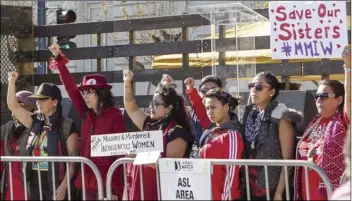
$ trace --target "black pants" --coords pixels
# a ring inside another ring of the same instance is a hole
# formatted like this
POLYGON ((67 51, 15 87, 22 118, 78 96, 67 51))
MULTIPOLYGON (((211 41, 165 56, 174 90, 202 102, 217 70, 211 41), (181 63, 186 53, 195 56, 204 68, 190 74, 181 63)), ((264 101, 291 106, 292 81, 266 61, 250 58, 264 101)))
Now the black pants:
MULTIPOLYGON (((40 196, 39 187, 30 187, 30 200, 40 200, 40 196)), ((48 189, 50 188, 44 188, 43 186, 42 191, 42 200, 53 200, 53 194, 52 190, 48 189)))
MULTIPOLYGON (((30 200, 40 200, 40 196, 39 187, 31 187, 30 190, 30 200)), ((42 188, 42 199, 45 200, 53 200, 53 192, 51 189, 47 188, 42 188)), ((73 189, 71 184, 71 200, 81 200, 81 199, 77 193, 77 191, 74 187, 73 189)), ((66 192, 66 196, 65 196, 64 200, 68 200, 68 192, 66 192)))

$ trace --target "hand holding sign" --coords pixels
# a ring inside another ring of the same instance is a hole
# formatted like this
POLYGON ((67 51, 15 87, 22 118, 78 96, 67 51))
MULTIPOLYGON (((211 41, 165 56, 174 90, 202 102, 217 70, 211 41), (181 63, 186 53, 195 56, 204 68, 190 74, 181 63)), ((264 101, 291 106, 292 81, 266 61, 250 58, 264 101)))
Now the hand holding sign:
POLYGON ((345 67, 347 68, 351 68, 351 45, 347 45, 344 49, 342 56, 344 61, 345 67))

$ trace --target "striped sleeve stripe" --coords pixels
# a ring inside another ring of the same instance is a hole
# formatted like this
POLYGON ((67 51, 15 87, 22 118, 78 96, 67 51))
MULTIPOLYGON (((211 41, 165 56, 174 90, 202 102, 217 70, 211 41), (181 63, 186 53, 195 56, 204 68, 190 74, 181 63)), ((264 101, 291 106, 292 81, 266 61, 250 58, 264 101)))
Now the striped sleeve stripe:
MULTIPOLYGON (((224 192, 222 196, 223 201, 224 200, 228 200, 229 198, 229 189, 231 192, 231 187, 233 183, 234 175, 235 175, 234 173, 236 170, 236 166, 231 165, 230 167, 227 167, 227 172, 226 179, 224 185, 224 192)), ((237 142, 237 136, 235 131, 228 130, 229 136, 229 159, 236 159, 237 153, 237 146, 236 148, 237 142)), ((233 200, 233 195, 231 195, 231 196, 233 200)))

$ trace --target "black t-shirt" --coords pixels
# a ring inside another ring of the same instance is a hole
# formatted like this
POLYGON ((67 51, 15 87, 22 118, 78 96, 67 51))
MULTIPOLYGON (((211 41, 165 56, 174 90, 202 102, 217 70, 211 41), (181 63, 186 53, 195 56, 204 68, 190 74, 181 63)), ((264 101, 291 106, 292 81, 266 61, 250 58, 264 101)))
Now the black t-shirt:
MULTIPOLYGON (((192 146, 195 140, 195 139, 194 135, 193 135, 185 129, 179 125, 177 125, 173 128, 170 129, 173 130, 169 133, 167 138, 165 147, 166 147, 168 143, 178 138, 182 138, 184 140, 189 144, 185 153, 185 157, 188 157, 192 149, 192 146)), ((144 130, 159 130, 163 129, 167 126, 167 122, 165 121, 166 122, 161 121, 160 123, 156 123, 156 121, 151 119, 149 115, 144 122, 143 126, 144 130), (151 125, 152 123, 152 127, 151 125)))

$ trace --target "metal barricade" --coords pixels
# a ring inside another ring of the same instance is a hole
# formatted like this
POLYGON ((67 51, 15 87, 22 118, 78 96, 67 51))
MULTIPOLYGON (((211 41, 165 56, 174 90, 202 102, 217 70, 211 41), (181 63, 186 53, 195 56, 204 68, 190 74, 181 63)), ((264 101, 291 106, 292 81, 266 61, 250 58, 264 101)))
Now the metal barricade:
POLYGON ((333 189, 332 185, 324 170, 314 163, 308 161, 300 160, 252 160, 244 159, 238 160, 208 159, 204 160, 210 160, 212 165, 226 165, 226 166, 230 165, 245 166, 245 175, 247 194, 247 199, 250 200, 250 188, 249 179, 248 166, 264 166, 265 173, 266 191, 267 200, 271 200, 270 196, 269 189, 268 167, 278 166, 282 166, 284 169, 285 177, 285 181, 286 199, 289 200, 290 198, 289 182, 288 167, 304 167, 305 181, 306 184, 307 200, 310 200, 309 185, 308 173, 308 169, 311 169, 317 172, 322 179, 326 187, 328 197, 330 197, 332 193, 333 189))
MULTIPOLYGON (((216 165, 233 166, 243 166, 245 169, 245 179, 246 183, 245 186, 247 190, 247 199, 250 200, 251 196, 250 190, 249 177, 248 166, 263 166, 265 171, 265 177, 267 200, 271 200, 269 190, 269 186, 268 167, 278 166, 282 166, 284 170, 285 177, 285 181, 286 199, 290 201, 289 171, 289 167, 300 167, 304 168, 305 179, 306 185, 307 199, 310 200, 308 170, 311 169, 315 171, 319 174, 323 181, 326 187, 328 197, 330 197, 333 190, 332 185, 325 172, 317 165, 313 163, 308 161, 298 160, 251 160, 243 159, 239 160, 219 159, 201 159, 210 161, 212 166, 216 165)), ((111 200, 112 190, 111 186, 112 176, 116 168, 123 164, 124 167, 124 177, 125 187, 128 187, 127 181, 126 168, 126 164, 130 163, 132 164, 134 160, 133 158, 121 158, 113 163, 110 168, 107 175, 106 182, 106 195, 108 200, 111 200)), ((161 200, 160 192, 159 177, 159 171, 157 171, 157 180, 158 200, 161 200)), ((143 176, 144 175, 140 174, 141 188, 141 195, 142 201, 144 197, 143 184, 143 176)), ((127 192, 125 188, 124 194, 125 197, 127 192)), ((229 198, 231 198, 231 191, 229 190, 230 193, 229 198)), ((228 185, 228 189, 232 187, 228 185)))
MULTIPOLYGON (((27 181, 26 168, 27 162, 38 162, 38 174, 39 188, 40 200, 43 200, 43 196, 41 180, 41 175, 39 165, 40 162, 46 162, 51 163, 53 169, 52 173, 53 189, 54 190, 53 195, 57 194, 56 193, 55 170, 55 163, 61 162, 66 164, 66 169, 67 183, 68 187, 67 190, 68 200, 71 200, 71 186, 69 177, 70 173, 69 163, 81 163, 82 185, 82 200, 86 200, 85 184, 84 173, 84 164, 90 167, 94 173, 97 180, 98 190, 98 199, 103 200, 104 198, 103 183, 101 175, 98 169, 94 163, 90 160, 86 158, 82 157, 31 157, 9 156, 2 156, 1 159, 2 162, 7 162, 10 176, 9 181, 10 188, 11 200, 13 200, 13 193, 15 193, 13 189, 12 176, 12 171, 11 162, 19 162, 23 163, 23 170, 22 168, 23 176, 23 181, 27 181)), ((28 183, 24 182, 24 187, 25 200, 28 200, 27 189, 27 184, 28 183)), ((54 201, 56 196, 53 196, 54 201)))

